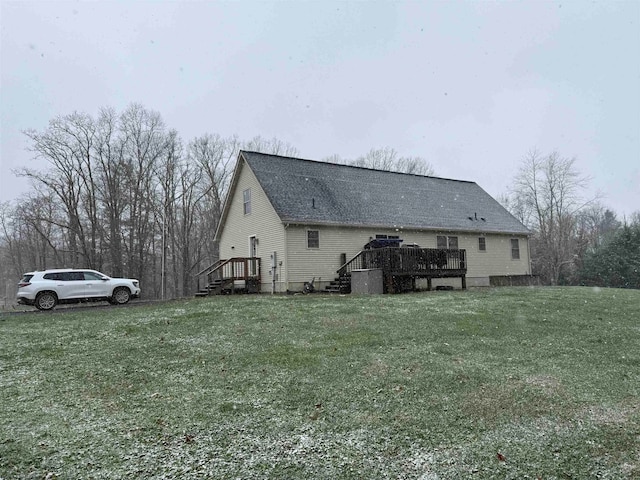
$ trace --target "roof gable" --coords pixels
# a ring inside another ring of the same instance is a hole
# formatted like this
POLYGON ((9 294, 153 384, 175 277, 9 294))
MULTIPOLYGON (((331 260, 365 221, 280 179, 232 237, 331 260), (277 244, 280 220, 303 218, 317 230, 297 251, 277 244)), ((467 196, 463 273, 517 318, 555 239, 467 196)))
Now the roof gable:
POLYGON ((463 181, 384 171, 253 152, 242 151, 240 155, 252 170, 281 220, 287 223, 322 224, 446 230, 478 231, 529 234, 528 230, 494 199, 474 182, 463 181))

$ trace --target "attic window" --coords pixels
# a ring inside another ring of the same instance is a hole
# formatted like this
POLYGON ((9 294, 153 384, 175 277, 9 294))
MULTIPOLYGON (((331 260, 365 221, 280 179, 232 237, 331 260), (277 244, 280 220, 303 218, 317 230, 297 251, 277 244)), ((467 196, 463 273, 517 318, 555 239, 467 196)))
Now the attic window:
POLYGON ((243 202, 244 214, 246 215, 251 213, 251 189, 247 189, 243 191, 243 202))

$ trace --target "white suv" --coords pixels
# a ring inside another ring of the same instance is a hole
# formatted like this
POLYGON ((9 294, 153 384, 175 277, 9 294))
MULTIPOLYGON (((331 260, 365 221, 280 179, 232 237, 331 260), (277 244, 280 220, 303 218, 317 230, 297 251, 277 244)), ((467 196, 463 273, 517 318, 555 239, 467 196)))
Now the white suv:
POLYGON ((59 303, 75 303, 85 301, 96 301, 105 300, 115 305, 128 303, 131 298, 139 297, 140 293, 139 282, 135 279, 111 278, 95 270, 83 269, 56 269, 25 273, 18 285, 17 299, 20 304, 32 305, 41 310, 49 310, 53 308, 59 303))

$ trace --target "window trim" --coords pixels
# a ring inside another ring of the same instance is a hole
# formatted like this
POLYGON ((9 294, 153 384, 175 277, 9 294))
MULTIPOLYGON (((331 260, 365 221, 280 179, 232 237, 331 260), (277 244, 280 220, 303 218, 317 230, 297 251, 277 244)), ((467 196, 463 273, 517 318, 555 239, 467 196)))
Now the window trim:
POLYGON ((258 246, 258 242, 256 233, 252 235, 249 235, 248 239, 249 245, 248 250, 249 254, 249 258, 257 258, 258 246))
POLYGON ((251 214, 251 188, 250 188, 243 190, 243 209, 244 215, 248 215, 251 214))
POLYGON ((486 237, 482 236, 480 237, 478 237, 478 251, 481 252, 487 252, 486 237))
POLYGON ((439 249, 450 249, 457 250, 460 248, 459 245, 459 236, 457 235, 436 235, 436 248, 439 249), (456 247, 451 247, 451 239, 455 237, 456 247), (445 242, 445 246, 440 246, 440 239, 441 239, 444 238, 445 242))
POLYGON ((315 229, 307 229, 306 232, 306 239, 307 249, 319 249, 320 247, 320 239, 319 230, 315 229), (311 241, 310 235, 312 232, 316 234, 315 242, 318 244, 314 246, 313 247, 310 243, 310 239, 311 241))
POLYGON ((397 235, 378 234, 376 234, 375 237, 376 241, 378 239, 384 239, 399 240, 401 236, 397 235))
POLYGON ((519 260, 521 259, 520 254, 520 250, 519 239, 517 238, 511 238, 510 240, 511 254, 511 259, 514 260, 519 260), (514 241, 515 243, 515 249, 514 246, 514 241), (513 254, 516 253, 516 255, 513 254))

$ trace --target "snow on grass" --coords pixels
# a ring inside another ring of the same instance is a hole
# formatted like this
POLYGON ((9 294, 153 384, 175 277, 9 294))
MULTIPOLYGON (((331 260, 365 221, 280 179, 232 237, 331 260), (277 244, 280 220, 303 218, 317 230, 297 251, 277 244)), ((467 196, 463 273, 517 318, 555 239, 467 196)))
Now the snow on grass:
POLYGON ((144 307, 11 317, 0 323, 0 478, 423 478, 631 478, 638 474, 640 431, 637 317, 640 313, 638 291, 509 288, 385 296, 240 296, 180 301, 144 307))

